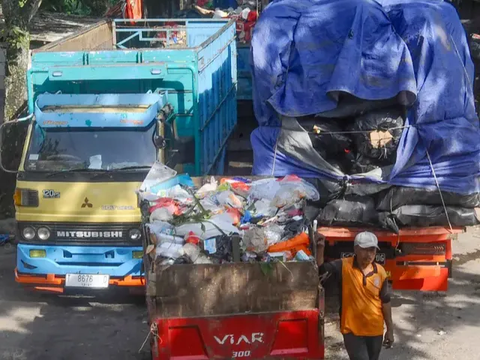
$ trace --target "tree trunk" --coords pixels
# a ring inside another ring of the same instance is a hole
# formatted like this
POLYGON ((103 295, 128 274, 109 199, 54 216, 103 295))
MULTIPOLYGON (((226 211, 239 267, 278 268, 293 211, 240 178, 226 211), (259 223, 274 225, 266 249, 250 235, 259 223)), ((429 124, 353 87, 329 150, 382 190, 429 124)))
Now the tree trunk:
POLYGON ((17 111, 24 103, 27 97, 26 84, 26 74, 28 69, 30 40, 29 29, 29 23, 40 7, 42 0, 1 0, 3 13, 5 21, 5 29, 3 30, 1 38, 7 45, 7 61, 5 85, 5 94, 6 98, 5 111, 5 119, 10 120, 17 111))
MULTIPOLYGON (((5 22, 5 27, 0 33, 0 42, 6 43, 7 54, 6 58, 5 99, 5 108, 4 113, 0 115, 6 121, 10 120, 18 110, 24 103, 27 97, 26 84, 26 74, 28 69, 30 38, 28 30, 30 22, 40 6, 42 0, 0 0, 5 22)), ((0 141, 2 148, 3 157, 10 157, 7 166, 17 167, 21 156, 22 146, 25 138, 26 132, 18 131, 17 127, 13 127, 8 133, 3 134, 3 141, 0 141)), ((14 213, 14 207, 12 202, 15 185, 15 175, 0 172, 0 218, 12 217, 14 213)))
POLYGON ((27 97, 26 86, 26 73, 28 69, 29 55, 28 49, 22 49, 19 51, 12 51, 11 49, 7 49, 8 59, 6 73, 7 75, 5 83, 5 118, 7 121, 12 119, 17 111, 24 103, 27 97))

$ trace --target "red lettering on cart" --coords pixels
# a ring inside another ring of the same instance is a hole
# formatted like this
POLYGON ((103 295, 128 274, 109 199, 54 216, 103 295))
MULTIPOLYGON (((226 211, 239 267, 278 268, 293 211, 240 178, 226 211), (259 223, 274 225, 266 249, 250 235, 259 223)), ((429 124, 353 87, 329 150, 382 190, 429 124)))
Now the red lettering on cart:
POLYGON ((231 345, 238 345, 242 343, 243 342, 247 344, 251 344, 256 342, 263 343, 263 333, 253 333, 249 336, 245 335, 241 335, 237 338, 236 339, 234 334, 228 334, 226 335, 221 339, 215 335, 214 338, 220 345, 224 345, 228 340, 231 345))

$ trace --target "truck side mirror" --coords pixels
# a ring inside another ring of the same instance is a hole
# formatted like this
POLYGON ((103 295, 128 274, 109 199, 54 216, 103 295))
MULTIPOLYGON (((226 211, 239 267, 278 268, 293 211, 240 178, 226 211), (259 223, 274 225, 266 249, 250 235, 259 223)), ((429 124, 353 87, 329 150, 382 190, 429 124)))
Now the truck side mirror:
POLYGON ((5 122, 0 125, 0 168, 7 173, 16 173, 19 169, 28 128, 30 121, 25 120, 23 121, 13 121, 5 122))

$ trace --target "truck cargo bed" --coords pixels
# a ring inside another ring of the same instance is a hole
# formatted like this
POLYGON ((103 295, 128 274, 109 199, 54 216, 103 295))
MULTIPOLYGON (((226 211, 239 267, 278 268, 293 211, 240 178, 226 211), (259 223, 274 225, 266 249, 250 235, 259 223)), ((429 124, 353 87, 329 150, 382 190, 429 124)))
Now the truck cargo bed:
POLYGON ((147 274, 147 297, 149 302, 154 302, 150 316, 161 316, 162 318, 208 316, 284 311, 295 311, 316 309, 318 305, 319 282, 318 277, 318 270, 315 264, 308 262, 300 263, 274 263, 266 274, 262 270, 262 264, 256 263, 240 263, 205 265, 184 265, 160 266, 147 274))

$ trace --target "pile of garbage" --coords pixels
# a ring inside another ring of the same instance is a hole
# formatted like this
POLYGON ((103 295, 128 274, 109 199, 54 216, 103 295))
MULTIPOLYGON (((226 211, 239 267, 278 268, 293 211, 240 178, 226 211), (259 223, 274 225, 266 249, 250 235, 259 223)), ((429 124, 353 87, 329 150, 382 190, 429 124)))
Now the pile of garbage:
POLYGON ((236 20, 237 40, 241 43, 250 43, 251 39, 252 39, 253 29, 258 19, 259 14, 257 1, 249 0, 238 0, 230 1, 226 4, 231 6, 225 9, 215 8, 211 0, 197 0, 195 5, 193 5, 193 9, 199 13, 202 17, 208 17, 216 19, 224 19, 228 18, 236 20))
POLYGON ((319 194, 315 186, 293 175, 280 178, 266 178, 259 180, 251 180, 243 178, 222 178, 218 181, 212 177, 197 189, 192 179, 186 174, 179 174, 160 163, 155 163, 138 192, 142 202, 142 209, 149 235, 150 243, 147 249, 147 254, 155 254, 155 261, 161 265, 190 263, 199 264, 215 264, 229 262, 313 261, 308 226, 312 222, 307 217, 305 211, 307 201, 319 201, 319 194))
MULTIPOLYGON (((321 225, 338 226, 382 227, 397 231, 403 227, 418 227, 433 226, 459 227, 478 224, 480 184, 480 123, 476 113, 472 86, 475 73, 464 29, 455 8, 446 2, 434 2, 426 0, 382 0, 375 2, 353 0, 322 2, 311 0, 284 0, 271 2, 257 22, 251 45, 252 85, 255 114, 259 127, 252 132, 251 139, 254 158, 252 173, 258 176, 294 173, 303 178, 315 178, 326 186, 319 187, 322 207, 318 220, 321 225), (438 33, 446 34, 445 41, 438 41, 438 33), (443 51, 447 47, 456 51, 443 51)), ((475 36, 471 36, 470 43, 474 59, 479 54, 475 36)))

